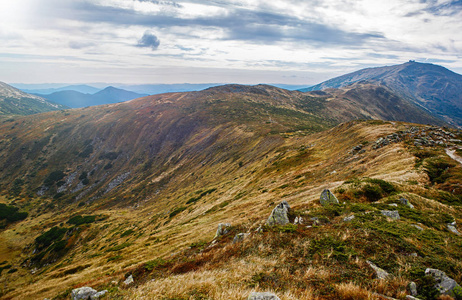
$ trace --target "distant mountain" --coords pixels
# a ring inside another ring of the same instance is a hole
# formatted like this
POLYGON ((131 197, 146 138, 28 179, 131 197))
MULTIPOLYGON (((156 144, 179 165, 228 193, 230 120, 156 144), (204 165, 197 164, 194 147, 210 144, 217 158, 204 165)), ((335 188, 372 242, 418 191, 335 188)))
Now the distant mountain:
POLYGON ((462 75, 453 72, 441 66, 411 61, 400 65, 365 69, 331 79, 317 85, 301 90, 305 92, 308 91, 323 90, 329 88, 341 88, 357 82, 366 81, 388 87, 396 94, 409 100, 418 105, 423 107, 435 116, 444 120, 448 123, 457 126, 462 126, 462 75))
POLYGON ((19 88, 23 91, 28 93, 39 94, 51 94, 56 92, 65 91, 74 91, 86 94, 92 94, 96 93, 102 89, 87 85, 68 85, 63 87, 55 88, 45 88, 43 89, 39 88, 33 89, 35 88, 19 88))
POLYGON ((147 96, 147 94, 140 94, 133 92, 120 89, 110 86, 96 93, 92 94, 80 93, 82 92, 68 90, 66 91, 61 91, 46 95, 39 94, 40 96, 45 98, 51 101, 65 105, 74 108, 78 108, 98 105, 115 103, 122 102, 142 97, 147 96))
POLYGON ((183 92, 198 91, 206 89, 212 87, 217 86, 222 84, 213 83, 197 84, 191 84, 186 83, 182 84, 150 84, 134 85, 114 84, 116 87, 127 90, 143 94, 147 94, 151 95, 158 94, 176 92, 183 92))
POLYGON ((41 97, 23 92, 5 83, 0 82, 0 115, 27 115, 58 110, 64 109, 67 107, 60 104, 53 103, 41 97))

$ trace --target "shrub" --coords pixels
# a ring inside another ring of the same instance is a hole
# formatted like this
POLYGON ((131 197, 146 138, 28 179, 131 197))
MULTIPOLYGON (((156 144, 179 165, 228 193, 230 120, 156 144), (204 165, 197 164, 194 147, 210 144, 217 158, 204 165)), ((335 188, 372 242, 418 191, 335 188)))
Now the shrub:
POLYGON ((443 183, 448 179, 450 175, 448 171, 449 171, 450 168, 454 167, 454 164, 445 161, 441 159, 437 158, 438 159, 434 159, 428 160, 424 170, 427 174, 430 180, 433 184, 438 183, 443 183))
POLYGON ((65 177, 65 173, 61 171, 52 171, 54 172, 50 173, 44 181, 44 186, 51 187, 55 182, 59 181, 65 177))
POLYGON ((68 224, 72 224, 77 226, 79 225, 91 223, 95 222, 96 216, 89 215, 87 216, 76 215, 67 221, 68 224))
POLYGON ((61 240, 64 235, 67 231, 69 229, 65 228, 60 228, 55 226, 35 239, 35 242, 37 246, 37 248, 41 249, 47 247, 56 242, 61 240))
POLYGON ((5 205, 7 204, 0 203, 0 220, 5 220, 8 222, 14 222, 23 220, 28 217, 28 213, 24 212, 19 212, 19 208, 12 206, 5 205))
POLYGON ((367 199, 368 200, 372 202, 378 201, 381 197, 382 199, 382 194, 381 189, 377 186, 366 184, 362 189, 364 195, 367 199))
POLYGON ((185 210, 186 210, 186 207, 177 207, 179 208, 175 208, 169 215, 170 219, 171 218, 185 210))

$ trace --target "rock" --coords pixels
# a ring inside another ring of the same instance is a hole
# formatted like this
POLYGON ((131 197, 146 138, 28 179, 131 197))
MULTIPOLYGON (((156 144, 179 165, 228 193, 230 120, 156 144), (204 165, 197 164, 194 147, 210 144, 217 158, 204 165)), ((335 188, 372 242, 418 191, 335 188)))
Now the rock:
POLYGON ((398 207, 398 204, 394 203, 390 203, 392 204, 388 204, 389 206, 398 207))
POLYGON ((286 201, 283 201, 275 207, 269 217, 267 221, 267 225, 271 226, 278 225, 285 225, 289 223, 289 219, 288 214, 290 210, 290 206, 289 205, 286 201))
POLYGON ((415 207, 406 199, 402 197, 398 200, 401 204, 402 204, 407 206, 412 209, 415 207))
POLYGON ((127 279, 123 282, 125 286, 128 286, 132 284, 133 282, 134 284, 134 280, 132 275, 131 275, 127 278, 125 278, 127 279))
POLYGON ((417 296, 418 292, 417 291, 417 286, 415 282, 410 282, 409 287, 408 285, 410 293, 413 296, 417 296))
POLYGON ((451 223, 448 223, 447 226, 448 230, 453 233, 457 235, 461 235, 460 234, 455 225, 455 222, 451 223))
POLYGON ((377 278, 382 279, 386 279, 391 276, 390 275, 389 273, 377 266, 373 263, 370 261, 368 260, 366 261, 372 269, 376 272, 377 278))
POLYGON ((92 299, 91 297, 98 293, 97 292, 97 291, 90 287, 79 287, 81 288, 74 289, 72 290, 71 295, 71 299, 74 300, 85 300, 92 299))
POLYGON ((420 299, 415 297, 411 295, 406 295, 406 300, 420 300, 420 299))
POLYGON ((296 217, 294 221, 295 226, 296 225, 299 224, 303 224, 303 220, 302 217, 296 217))
POLYGON ((332 192, 328 189, 324 189, 322 193, 321 192, 320 201, 323 206, 325 206, 331 204, 339 204, 339 202, 335 195, 331 193, 332 192))
POLYGON ((110 282, 112 283, 110 284, 114 285, 118 285, 118 281, 114 280, 110 282))
POLYGON ((425 274, 431 276, 435 279, 436 283, 435 288, 442 294, 448 295, 452 297, 456 297, 456 295, 461 296, 462 296, 462 288, 456 281, 451 278, 447 276, 445 272, 435 269, 428 268, 425 270, 425 274))
POLYGON ((381 211, 382 215, 383 215, 390 218, 394 220, 398 220, 400 219, 399 212, 395 210, 396 211, 382 210, 381 211))
POLYGON ((345 222, 349 222, 352 221, 355 217, 355 215, 351 215, 351 216, 346 217, 342 220, 345 222))
POLYGON ((275 294, 267 292, 254 292, 250 294, 247 300, 280 300, 280 298, 275 295, 275 294))
POLYGON ((228 233, 231 226, 229 223, 220 223, 218 226, 216 234, 214 238, 216 238, 224 235, 228 233))
POLYGON ((103 290, 103 291, 98 292, 89 298, 92 300, 97 300, 108 292, 107 290, 103 290))
POLYGON ((233 242, 234 243, 242 242, 246 237, 250 235, 249 233, 239 233, 234 237, 233 242))
POLYGON ((410 225, 421 231, 425 230, 420 226, 415 224, 414 224, 410 225))

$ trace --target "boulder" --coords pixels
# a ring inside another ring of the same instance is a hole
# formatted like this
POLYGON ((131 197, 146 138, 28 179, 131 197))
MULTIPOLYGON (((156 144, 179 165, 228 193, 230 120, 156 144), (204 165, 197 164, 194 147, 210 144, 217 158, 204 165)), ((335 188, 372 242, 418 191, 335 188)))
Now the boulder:
POLYGON ((339 204, 339 202, 335 195, 328 189, 324 189, 320 197, 320 203, 324 206, 331 204, 339 204))
POLYGON ((224 235, 228 233, 231 226, 229 223, 220 223, 218 226, 215 237, 213 238, 216 238, 224 235))
POLYGON ((462 297, 462 287, 453 279, 447 276, 445 272, 435 269, 428 268, 425 270, 425 274, 431 276, 435 279, 436 283, 435 288, 442 294, 448 295, 455 298, 459 299, 459 297, 462 297))
POLYGON ((275 294, 267 292, 254 292, 250 294, 247 300, 280 300, 280 298, 275 295, 275 294))
POLYGON ((368 260, 366 261, 372 269, 376 272, 377 278, 382 279, 386 279, 391 276, 390 275, 390 274, 373 263, 370 261, 368 260))
POLYGON ((242 242, 248 235, 249 237, 249 233, 239 233, 234 237, 233 242, 234 243, 242 242))
POLYGON ((279 225, 285 225, 289 223, 289 218, 288 213, 289 215, 290 208, 289 204, 285 201, 283 201, 275 207, 269 217, 266 223, 270 226, 279 225))
POLYGON ((71 293, 71 299, 74 300, 85 300, 92 299, 91 297, 98 293, 97 292, 95 289, 94 289, 90 287, 82 287, 74 289, 73 289, 71 293))
POLYGON ((130 277, 127 277, 125 281, 123 282, 125 286, 128 286, 132 284, 133 282, 134 284, 134 280, 132 275, 128 276, 130 277))
POLYGON ((395 210, 394 211, 386 210, 381 210, 381 214, 394 220, 398 220, 400 219, 399 212, 395 210))

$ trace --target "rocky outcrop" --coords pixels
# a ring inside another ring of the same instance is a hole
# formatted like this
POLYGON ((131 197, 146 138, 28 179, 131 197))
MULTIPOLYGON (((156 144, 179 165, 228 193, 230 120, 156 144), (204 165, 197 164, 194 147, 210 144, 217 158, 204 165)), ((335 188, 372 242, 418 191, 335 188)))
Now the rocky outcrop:
POLYGON ((381 214, 394 220, 398 220, 400 219, 399 212, 395 210, 396 211, 385 210, 381 210, 381 214))
POLYGON ((282 201, 281 203, 274 208, 268 219, 266 223, 270 226, 279 225, 285 225, 289 223, 289 214, 290 208, 289 204, 285 201, 282 201))
POLYGON ((431 276, 435 279, 436 283, 435 287, 441 294, 448 295, 457 299, 462 298, 462 287, 453 279, 447 276, 445 272, 435 269, 427 268, 424 273, 431 276))
POLYGON ((280 298, 275 295, 275 294, 267 292, 254 292, 250 294, 247 300, 280 300, 280 298))
POLYGON ((225 235, 229 232, 229 228, 232 226, 228 223, 220 223, 218 226, 216 234, 214 238, 217 238, 221 236, 225 235))
POLYGON ((376 272, 377 278, 382 279, 386 279, 391 276, 390 275, 390 274, 376 265, 370 261, 367 260, 368 265, 376 272))
POLYGON ((99 292, 94 289, 90 287, 81 287, 76 289, 72 290, 71 295, 71 299, 74 300, 96 300, 98 299, 107 293, 107 289, 99 292))
POLYGON ((339 202, 335 195, 328 189, 324 189, 320 197, 320 203, 324 206, 332 204, 338 204, 339 202))

